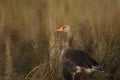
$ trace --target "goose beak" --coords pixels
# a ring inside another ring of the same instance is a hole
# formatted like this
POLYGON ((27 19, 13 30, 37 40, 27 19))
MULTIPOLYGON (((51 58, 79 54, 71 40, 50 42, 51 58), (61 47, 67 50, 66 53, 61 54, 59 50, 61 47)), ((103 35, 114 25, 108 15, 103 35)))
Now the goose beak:
POLYGON ((62 32, 63 30, 62 26, 61 28, 59 28, 55 31, 59 32, 62 32))

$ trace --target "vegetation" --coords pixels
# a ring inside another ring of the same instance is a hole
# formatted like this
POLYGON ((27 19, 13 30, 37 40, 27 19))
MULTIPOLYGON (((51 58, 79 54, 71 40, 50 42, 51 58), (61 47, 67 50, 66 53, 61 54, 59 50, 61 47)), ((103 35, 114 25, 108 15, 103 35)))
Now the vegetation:
POLYGON ((66 35, 62 34, 56 33, 56 28, 57 28, 65 24, 69 24, 72 28, 74 33, 74 41, 73 45, 74 47, 82 50, 89 53, 89 54, 101 64, 105 71, 105 73, 101 74, 97 73, 93 73, 92 77, 90 77, 90 79, 95 80, 119 80, 120 78, 120 26, 120 1, 118 0, 62 0, 0 0, 0 80, 25 80, 23 79, 30 80, 63 80, 62 75, 62 71, 60 62, 59 58, 61 49, 61 45, 64 41, 66 35))

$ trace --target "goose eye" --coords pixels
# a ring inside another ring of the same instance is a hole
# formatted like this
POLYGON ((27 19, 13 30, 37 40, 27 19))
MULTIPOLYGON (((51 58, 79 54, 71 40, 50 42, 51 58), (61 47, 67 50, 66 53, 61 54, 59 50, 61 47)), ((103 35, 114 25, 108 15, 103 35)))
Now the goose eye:
POLYGON ((63 26, 63 31, 66 27, 67 26, 63 26))

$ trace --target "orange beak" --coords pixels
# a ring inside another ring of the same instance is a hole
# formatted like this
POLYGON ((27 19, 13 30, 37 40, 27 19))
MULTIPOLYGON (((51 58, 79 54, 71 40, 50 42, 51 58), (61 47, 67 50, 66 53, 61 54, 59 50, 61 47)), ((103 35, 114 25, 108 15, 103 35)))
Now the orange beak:
POLYGON ((62 32, 63 30, 62 26, 61 28, 59 28, 55 31, 59 32, 62 32))

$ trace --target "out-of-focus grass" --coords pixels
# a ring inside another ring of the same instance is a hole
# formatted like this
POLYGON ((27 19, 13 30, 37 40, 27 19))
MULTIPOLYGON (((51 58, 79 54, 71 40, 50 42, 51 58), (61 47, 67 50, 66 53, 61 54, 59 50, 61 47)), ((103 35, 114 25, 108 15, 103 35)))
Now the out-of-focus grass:
POLYGON ((11 41, 10 50, 10 55, 12 56, 11 60, 13 64, 13 75, 17 76, 15 80, 20 76, 24 77, 30 70, 34 69, 32 73, 31 72, 29 80, 61 80, 62 73, 60 72, 62 71, 59 59, 61 48, 61 46, 57 46, 64 42, 66 35, 62 34, 62 35, 55 32, 56 28, 65 24, 70 24, 74 35, 74 39, 73 48, 77 48, 89 53, 94 59, 98 61, 105 71, 106 72, 102 74, 94 73, 93 75, 96 79, 97 80, 119 80, 120 71, 120 39, 119 41, 120 35, 120 27, 119 29, 120 23, 120 17, 119 19, 120 13, 120 1, 118 0, 113 0, 115 1, 109 0, 77 0, 73 1, 67 0, 66 1, 62 0, 57 1, 55 0, 39 0, 41 1, 35 0, 17 0, 19 1, 13 0, 0 0, 0 63, 0 72, 4 73, 0 75, 0 79, 2 80, 6 77, 4 75, 6 68, 5 70, 5 65, 7 62, 5 61, 6 55, 6 45, 5 47, 6 39, 5 41, 6 36, 9 36, 11 41), (64 40, 61 40, 63 36, 64 40), (36 68, 37 65, 41 65, 36 68), (33 68, 35 67, 36 69, 33 68))

